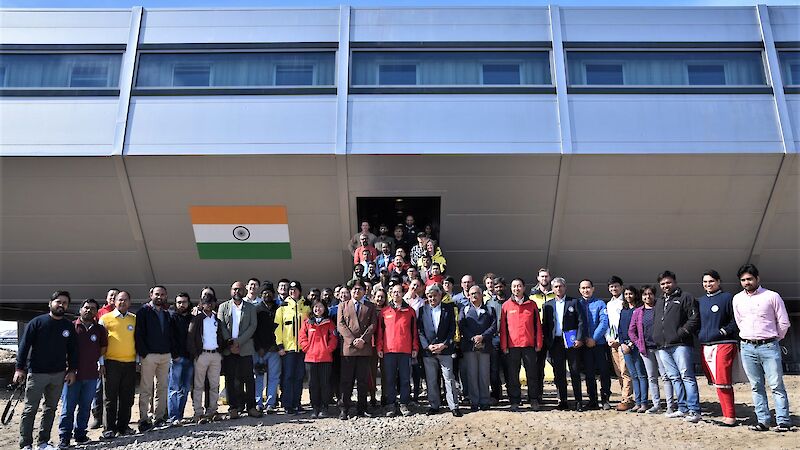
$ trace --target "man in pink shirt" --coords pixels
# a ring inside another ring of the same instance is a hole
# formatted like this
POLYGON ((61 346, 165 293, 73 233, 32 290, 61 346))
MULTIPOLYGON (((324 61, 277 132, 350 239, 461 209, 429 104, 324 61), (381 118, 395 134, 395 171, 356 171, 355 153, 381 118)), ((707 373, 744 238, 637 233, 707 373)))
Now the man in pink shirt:
POLYGON ((775 405, 776 424, 775 431, 781 432, 790 431, 792 426, 789 410, 788 398, 783 380, 781 348, 778 342, 786 336, 790 325, 787 310, 780 295, 760 286, 759 271, 753 264, 745 264, 738 270, 737 275, 744 290, 733 297, 734 316, 740 331, 742 363, 751 385, 753 401, 758 423, 748 428, 754 431, 768 431, 771 420, 769 406, 764 383, 769 383, 775 405))

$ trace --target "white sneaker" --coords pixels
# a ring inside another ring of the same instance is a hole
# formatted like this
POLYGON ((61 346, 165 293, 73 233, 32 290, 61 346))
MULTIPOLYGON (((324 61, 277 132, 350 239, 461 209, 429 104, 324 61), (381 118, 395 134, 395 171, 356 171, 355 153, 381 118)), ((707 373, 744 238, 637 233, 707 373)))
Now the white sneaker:
POLYGON ((37 450, 57 450, 57 448, 53 446, 48 442, 46 442, 38 445, 37 450))
POLYGON ((30 445, 28 445, 24 447, 23 446, 22 450, 32 450, 32 446, 30 445))
POLYGON ((701 416, 699 413, 695 412, 691 412, 685 416, 684 419, 685 422, 693 423, 697 423, 701 420, 701 416))
POLYGON ((686 414, 683 412, 679 410, 674 411, 674 412, 666 414, 664 415, 668 418, 681 418, 685 416, 686 414))

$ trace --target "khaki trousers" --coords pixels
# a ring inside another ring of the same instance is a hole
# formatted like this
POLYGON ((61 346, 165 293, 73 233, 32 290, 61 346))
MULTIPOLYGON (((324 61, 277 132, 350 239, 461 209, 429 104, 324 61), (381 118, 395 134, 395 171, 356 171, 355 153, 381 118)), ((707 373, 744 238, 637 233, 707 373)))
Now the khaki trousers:
POLYGON ((163 354, 153 354, 151 353, 141 360, 141 379, 139 387, 139 402, 140 422, 149 420, 149 416, 150 404, 153 400, 154 390, 154 377, 155 379, 155 400, 153 420, 165 419, 167 415, 167 408, 169 372, 171 358, 171 354, 167 353, 163 354))
POLYGON ((633 403, 632 381, 624 360, 624 356, 618 347, 617 349, 611 349, 613 366, 621 387, 621 403, 633 403))
POLYGON ((222 356, 218 353, 214 353, 202 352, 194 363, 194 380, 192 400, 195 417, 204 415, 203 400, 203 394, 206 377, 209 382, 208 408, 205 412, 205 415, 212 415, 217 412, 219 393, 220 377, 222 362, 222 356))

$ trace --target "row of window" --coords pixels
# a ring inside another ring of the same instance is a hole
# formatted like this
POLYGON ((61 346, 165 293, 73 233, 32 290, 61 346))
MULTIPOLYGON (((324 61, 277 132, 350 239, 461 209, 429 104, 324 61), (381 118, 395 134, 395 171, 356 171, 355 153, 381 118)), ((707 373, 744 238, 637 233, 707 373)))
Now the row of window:
MULTIPOLYGON (((141 90, 187 88, 335 87, 335 51, 311 51, 306 52, 271 52, 141 53, 137 65, 135 88, 141 90)), ((353 51, 351 63, 351 86, 355 87, 518 86, 552 86, 550 56, 548 51, 353 51)), ((568 85, 577 86, 767 86, 761 51, 567 51, 568 85)), ((76 54, 72 53, 0 53, 0 88, 47 89, 76 88, 117 89, 119 84, 121 53, 76 54)), ((783 51, 779 53, 784 85, 800 86, 800 51, 783 51)))

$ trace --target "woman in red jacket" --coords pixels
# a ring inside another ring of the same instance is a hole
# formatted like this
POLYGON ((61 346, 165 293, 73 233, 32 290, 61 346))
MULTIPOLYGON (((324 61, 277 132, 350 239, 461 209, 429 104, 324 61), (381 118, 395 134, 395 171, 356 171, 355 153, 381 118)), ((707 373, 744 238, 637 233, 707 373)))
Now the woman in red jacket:
POLYGON ((334 333, 335 325, 329 318, 327 308, 321 301, 317 299, 312 306, 312 316, 302 323, 299 338, 299 343, 305 355, 306 370, 309 374, 309 390, 313 412, 311 417, 315 419, 327 417, 327 408, 326 401, 330 397, 329 386, 333 357, 333 353, 337 347, 337 338, 334 333))

